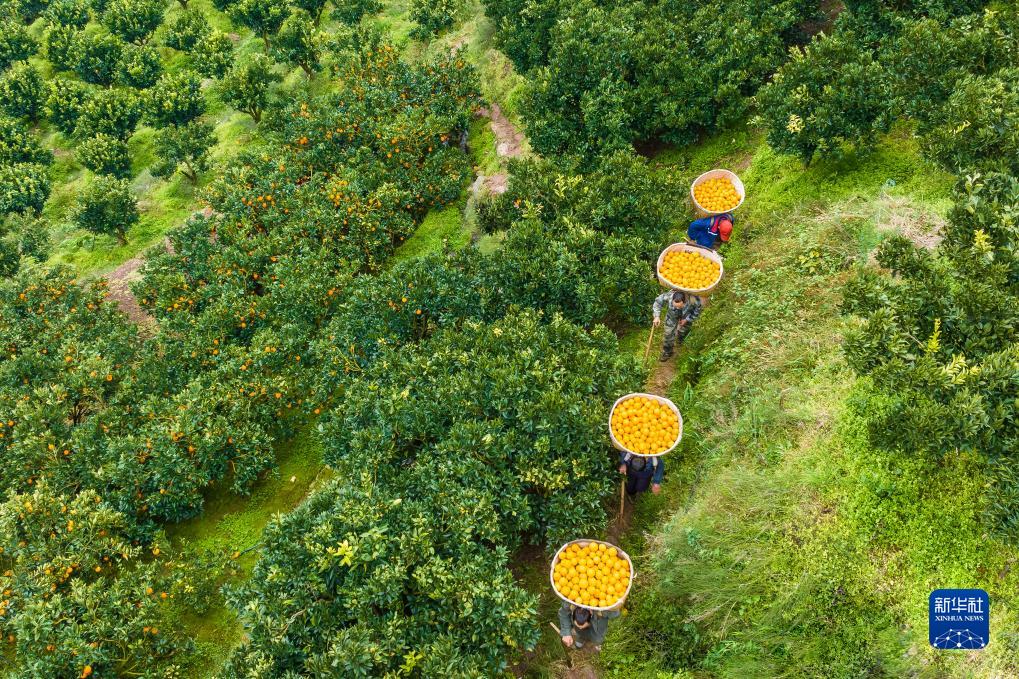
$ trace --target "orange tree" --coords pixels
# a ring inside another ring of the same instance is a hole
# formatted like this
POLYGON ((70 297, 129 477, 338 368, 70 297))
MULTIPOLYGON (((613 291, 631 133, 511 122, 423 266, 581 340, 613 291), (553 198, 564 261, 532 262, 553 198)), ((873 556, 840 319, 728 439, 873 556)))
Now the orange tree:
POLYGON ((556 542, 599 530, 606 520, 602 501, 613 489, 612 467, 602 426, 612 399, 639 386, 641 373, 635 360, 619 354, 614 337, 602 326, 589 333, 559 317, 544 320, 537 312, 513 312, 487 325, 469 321, 461 329, 442 330, 423 343, 385 353, 345 389, 343 398, 323 424, 327 462, 355 479, 360 473, 380 484, 419 495, 435 492, 447 481, 465 485, 498 524, 497 543, 512 549, 523 539, 556 542), (407 470, 420 468, 428 471, 417 476, 414 487, 405 486, 407 470))
POLYGON ((159 542, 143 550, 129 535, 130 520, 106 505, 96 491, 66 494, 43 482, 23 493, 11 494, 0 507, 0 644, 13 650, 7 668, 17 676, 38 679, 78 679, 92 675, 145 676, 191 646, 190 640, 164 625, 161 608, 203 579, 180 561, 168 561, 159 542))
POLYGON ((363 488, 343 482, 332 482, 291 513, 270 523, 263 536, 264 551, 249 582, 230 596, 248 631, 249 641, 235 651, 223 674, 231 678, 255 678, 332 676, 365 677, 406 675, 465 679, 500 674, 512 652, 533 646, 537 639, 534 597, 519 587, 506 567, 507 552, 492 545, 495 521, 474 503, 477 494, 464 484, 448 483, 446 493, 424 496, 381 487, 363 488))

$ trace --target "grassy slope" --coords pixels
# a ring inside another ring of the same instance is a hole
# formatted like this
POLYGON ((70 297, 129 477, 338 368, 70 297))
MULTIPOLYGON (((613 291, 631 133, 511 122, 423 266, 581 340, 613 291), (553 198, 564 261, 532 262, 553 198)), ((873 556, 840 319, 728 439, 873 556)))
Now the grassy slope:
POLYGON ((623 546, 639 555, 640 582, 630 603, 633 613, 613 630, 601 662, 606 674, 619 677, 922 676, 1015 676, 1015 642, 999 634, 1016 623, 1008 604, 1017 583, 1009 567, 1017 553, 984 537, 979 521, 981 473, 975 460, 962 457, 938 466, 872 448, 863 434, 863 420, 853 407, 868 386, 853 379, 838 348, 845 323, 837 308, 850 261, 861 263, 892 222, 936 221, 948 206, 949 178, 922 164, 907 134, 888 138, 871 157, 805 170, 796 162, 778 157, 756 140, 718 138, 686 154, 677 153, 665 159, 692 174, 716 164, 740 164, 742 146, 752 155, 743 176, 750 198, 740 214, 735 245, 726 260, 728 278, 687 342, 670 394, 683 411, 689 430, 671 468, 666 493, 643 505, 623 546), (931 651, 925 639, 927 596, 936 587, 984 587, 994 599, 992 627, 1000 632, 986 651, 964 655, 931 651))

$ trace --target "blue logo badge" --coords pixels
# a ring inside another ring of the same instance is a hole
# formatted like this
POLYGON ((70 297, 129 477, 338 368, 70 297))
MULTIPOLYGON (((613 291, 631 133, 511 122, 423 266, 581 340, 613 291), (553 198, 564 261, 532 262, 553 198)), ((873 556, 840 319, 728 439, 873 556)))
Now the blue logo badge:
POLYGON ((939 649, 974 650, 983 648, 989 643, 989 596, 983 589, 939 589, 932 592, 929 598, 929 641, 932 646, 939 649))

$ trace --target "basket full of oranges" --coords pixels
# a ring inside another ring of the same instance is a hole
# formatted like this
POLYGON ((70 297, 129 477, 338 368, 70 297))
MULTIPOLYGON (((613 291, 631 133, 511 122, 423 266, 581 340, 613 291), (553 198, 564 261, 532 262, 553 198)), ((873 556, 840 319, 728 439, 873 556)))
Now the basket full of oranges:
POLYGON ((598 611, 608 611, 621 607, 629 594, 634 576, 632 560, 626 552, 610 543, 588 539, 579 539, 565 544, 557 551, 550 568, 550 581, 556 594, 569 603, 598 611))
POLYGON ((613 446, 619 450, 640 456, 654 456, 663 455, 674 449, 682 438, 683 421, 679 410, 671 400, 654 394, 632 393, 618 399, 612 407, 609 417, 609 433, 613 446))
POLYGON ((697 295, 706 295, 713 291, 720 281, 724 272, 722 258, 712 250, 685 243, 676 243, 665 248, 659 256, 656 268, 658 279, 662 285, 697 295))
POLYGON ((704 173, 695 179, 691 186, 691 197, 696 208, 702 215, 717 215, 733 211, 743 203, 746 194, 744 185, 737 175, 729 170, 721 169, 715 169, 704 173))

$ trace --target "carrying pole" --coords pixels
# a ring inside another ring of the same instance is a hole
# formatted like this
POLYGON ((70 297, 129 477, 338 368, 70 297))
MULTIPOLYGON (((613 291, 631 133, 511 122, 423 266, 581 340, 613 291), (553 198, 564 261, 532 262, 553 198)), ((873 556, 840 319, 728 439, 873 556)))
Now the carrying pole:
POLYGON ((550 627, 556 632, 557 636, 558 646, 562 647, 569 668, 573 667, 572 659, 564 644, 562 642, 562 637, 560 629, 553 623, 549 622, 550 627))
POLYGON ((652 344, 652 341, 655 329, 655 325, 652 325, 647 342, 645 351, 643 359, 643 363, 646 367, 647 360, 649 356, 652 344))

